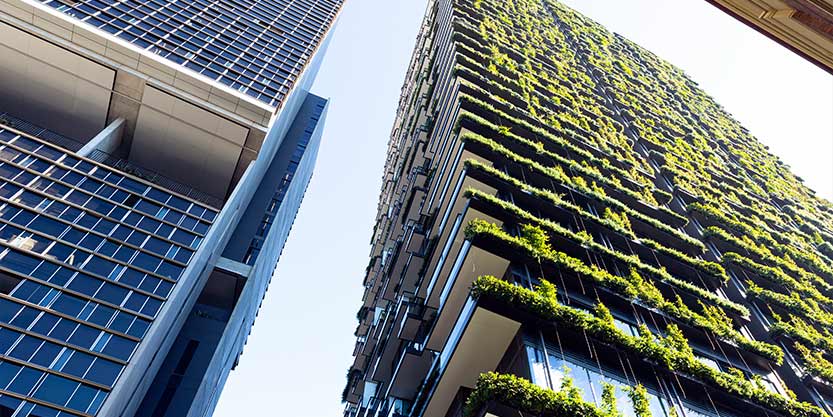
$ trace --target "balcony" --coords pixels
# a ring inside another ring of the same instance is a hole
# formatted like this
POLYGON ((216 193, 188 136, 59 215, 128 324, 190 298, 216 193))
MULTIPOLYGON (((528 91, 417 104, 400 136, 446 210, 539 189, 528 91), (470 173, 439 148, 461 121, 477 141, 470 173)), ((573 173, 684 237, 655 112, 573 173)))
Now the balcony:
POLYGON ((456 256, 465 238, 464 230, 466 225, 472 220, 477 218, 494 222, 498 224, 502 223, 483 213, 468 210, 468 199, 463 195, 466 189, 473 188, 491 194, 497 193, 497 189, 466 175, 463 161, 467 159, 474 159, 482 161, 484 159, 461 148, 455 167, 455 174, 449 179, 457 179, 449 185, 454 187, 449 192, 449 202, 444 210, 440 210, 440 215, 438 248, 442 246, 442 251, 438 253, 435 251, 427 269, 428 273, 432 274, 425 289, 420 288, 419 296, 426 298, 426 303, 429 307, 438 308, 439 304, 440 291, 449 275, 452 265, 447 262, 447 258, 456 256))
MULTIPOLYGON (((476 278, 482 275, 504 276, 510 264, 508 259, 472 245, 469 240, 464 240, 453 263, 448 261, 448 265, 453 265, 448 273, 439 297, 439 310, 430 333, 426 342, 426 348, 439 351, 447 341, 450 336, 457 318, 460 314, 468 295, 468 291, 476 278)), ((476 213, 473 209, 471 213, 476 213)))
POLYGON ((399 339, 410 341, 416 340, 420 326, 422 325, 425 311, 424 300, 418 299, 408 299, 403 305, 401 318, 399 320, 399 325, 397 335, 399 339))
POLYGON ((417 225, 408 226, 403 244, 398 246, 399 250, 389 272, 389 276, 382 297, 383 299, 392 301, 396 299, 396 294, 405 291, 414 291, 418 276, 414 272, 419 270, 423 264, 422 253, 422 249, 425 239, 425 235, 419 232, 417 225))
POLYGON ((419 394, 417 401, 423 411, 420 415, 418 410, 413 410, 419 415, 426 417, 444 417, 456 398, 459 390, 463 388, 473 389, 480 374, 495 370, 521 327, 521 323, 482 306, 466 294, 466 299, 462 310, 455 320, 451 334, 432 364, 428 383, 419 394))
POLYGON ((401 352, 394 365, 394 370, 387 395, 410 400, 415 398, 421 384, 428 372, 432 364, 433 356, 431 352, 425 350, 416 342, 410 342, 403 345, 401 352))

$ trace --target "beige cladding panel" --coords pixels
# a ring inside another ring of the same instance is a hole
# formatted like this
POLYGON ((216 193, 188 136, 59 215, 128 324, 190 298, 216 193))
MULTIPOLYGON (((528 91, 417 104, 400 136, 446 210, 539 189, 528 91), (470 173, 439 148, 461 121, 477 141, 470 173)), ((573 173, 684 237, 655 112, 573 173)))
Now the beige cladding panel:
POLYGON ((8 111, 30 121, 53 129, 65 135, 84 141, 92 137, 105 126, 111 87, 115 76, 115 71, 24 32, 4 23, 0 24, 0 87, 5 92, 0 98, 0 111, 8 111))
POLYGON ((220 198, 224 197, 227 191, 248 132, 245 128, 204 110, 153 87, 148 86, 145 90, 130 153, 130 159, 138 165, 142 166, 220 198))

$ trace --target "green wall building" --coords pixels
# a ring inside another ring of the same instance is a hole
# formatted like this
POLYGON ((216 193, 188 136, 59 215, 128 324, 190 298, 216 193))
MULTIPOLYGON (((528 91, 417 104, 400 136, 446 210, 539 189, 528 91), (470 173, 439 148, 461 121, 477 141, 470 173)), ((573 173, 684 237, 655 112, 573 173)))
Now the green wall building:
POLYGON ((437 0, 430 1, 407 74, 389 146, 362 306, 358 313, 357 340, 344 394, 345 417, 686 416, 825 416, 833 410, 833 206, 821 199, 678 68, 553 0, 437 0))

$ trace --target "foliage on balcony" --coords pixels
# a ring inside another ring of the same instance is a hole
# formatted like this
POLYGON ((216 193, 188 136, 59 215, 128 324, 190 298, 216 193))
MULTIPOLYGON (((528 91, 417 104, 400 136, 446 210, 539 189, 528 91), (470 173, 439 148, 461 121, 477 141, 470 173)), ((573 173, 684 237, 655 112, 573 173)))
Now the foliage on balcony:
POLYGON ((759 380, 745 378, 742 372, 735 370, 728 372, 718 371, 697 360, 687 340, 676 325, 670 323, 666 328, 666 336, 655 336, 644 324, 639 326, 639 335, 629 336, 617 328, 609 311, 600 302, 592 314, 561 305, 557 300, 555 286, 544 280, 536 290, 527 289, 490 276, 483 276, 474 281, 471 293, 474 298, 486 296, 500 301, 512 308, 519 309, 556 323, 561 327, 585 333, 590 338, 602 343, 617 347, 667 370, 685 375, 710 387, 721 390, 782 414, 798 417, 821 417, 827 415, 820 409, 810 404, 797 401, 768 391, 759 380))
MULTIPOLYGON (((586 265, 581 261, 566 254, 552 249, 549 245, 534 245, 527 239, 513 236, 504 231, 495 224, 475 219, 466 227, 466 237, 486 236, 500 240, 528 256, 550 263, 556 267, 572 271, 580 276, 618 293, 625 297, 637 300, 639 295, 643 295, 645 303, 656 302, 656 297, 647 295, 658 292, 649 281, 631 283, 635 276, 631 274, 627 277, 617 276, 595 265, 586 265)), ((736 314, 748 316, 749 312, 745 307, 720 297, 699 287, 666 274, 662 276, 653 276, 657 281, 666 283, 683 291, 694 295, 724 309, 730 310, 736 314)), ((530 231, 530 225, 525 228, 530 231)))
POLYGON ((566 384, 558 391, 549 390, 536 385, 525 379, 512 375, 489 372, 481 375, 478 379, 475 389, 470 393, 463 411, 463 417, 472 417, 490 401, 495 401, 520 410, 548 417, 571 417, 576 416, 599 417, 609 417, 608 413, 596 406, 583 400, 580 392, 576 388, 566 384))
POLYGON ((612 210, 606 206, 602 217, 619 225, 623 229, 632 231, 632 227, 627 215, 627 213, 617 213, 612 210))
POLYGON ((771 325, 769 331, 774 336, 784 335, 804 344, 829 352, 833 352, 833 336, 828 329, 819 330, 796 315, 789 315, 789 319, 784 321, 779 314, 772 313, 775 323, 771 325))
POLYGON ((830 304, 831 300, 823 294, 810 283, 806 281, 800 281, 786 274, 780 269, 757 263, 745 257, 733 252, 728 252, 722 255, 723 264, 737 266, 752 272, 754 276, 764 278, 772 283, 780 285, 789 290, 796 291, 821 303, 830 304))
MULTIPOLYGON (((468 396, 463 413, 463 417, 471 417, 490 402, 494 401, 521 411, 547 417, 622 417, 621 408, 617 403, 613 384, 603 383, 601 407, 583 400, 579 389, 574 386, 571 377, 564 378, 560 387, 556 391, 543 388, 525 379, 513 375, 489 372, 480 375, 474 390, 468 396)), ((647 392, 640 384, 628 391, 637 417, 651 417, 648 407, 647 392)))
POLYGON ((769 231, 754 227, 730 217, 725 213, 711 206, 696 203, 688 204, 688 211, 698 213, 711 221, 720 224, 744 238, 733 238, 727 233, 721 231, 717 228, 708 228, 705 233, 711 237, 717 237, 741 246, 764 260, 776 263, 797 273, 808 276, 812 281, 824 288, 833 289, 833 269, 824 262, 818 254, 805 250, 798 250, 791 244, 785 244, 777 241, 769 231), (798 271, 798 267, 806 271, 798 271))
MULTIPOLYGON (((464 194, 469 197, 474 197, 491 204, 496 205, 522 219, 545 227, 552 233, 571 240, 596 252, 613 258, 653 276, 658 276, 664 279, 673 279, 665 269, 654 267, 644 262, 636 255, 627 255, 596 242, 592 236, 583 231, 575 232, 555 222, 534 215, 520 208, 516 205, 475 189, 467 189, 464 194)), ((641 243, 657 251, 673 257, 725 282, 727 278, 725 271, 720 265, 712 262, 692 258, 678 251, 666 247, 654 241, 645 239, 639 239, 634 243, 641 243)), ((609 218, 603 219, 586 212, 582 217, 608 226, 624 235, 630 229, 625 229, 621 222, 615 222, 609 218)), ((471 168, 479 163, 472 161, 471 168)))
POLYGON ((833 364, 825 358, 821 352, 811 350, 799 343, 795 343, 795 349, 799 352, 803 367, 807 372, 814 376, 819 378, 828 383, 833 384, 833 364))
MULTIPOLYGON (((538 155, 552 160, 568 171, 577 173, 591 181, 597 181, 632 197, 638 199, 644 196, 629 188, 624 187, 619 177, 629 178, 628 174, 622 170, 605 163, 607 160, 589 156, 580 163, 573 159, 569 159, 547 150, 543 142, 535 142, 512 132, 508 127, 495 125, 482 117, 464 110, 458 116, 458 125, 464 121, 470 121, 476 123, 482 129, 491 132, 489 138, 496 141, 500 139, 510 139, 528 148, 530 152, 534 152, 538 155), (601 170, 610 171, 610 174, 604 174, 601 170)), ((651 192, 652 188, 646 188, 647 192, 651 192)))
POLYGON ((546 190, 531 186, 516 179, 492 167, 483 164, 475 160, 468 160, 464 162, 467 169, 481 171, 508 183, 522 191, 546 201, 556 207, 567 210, 584 219, 592 222, 601 224, 620 235, 632 238, 636 237, 631 230, 624 229, 617 223, 601 218, 572 202, 566 200, 559 194, 546 190))
POLYGON ((467 132, 461 135, 460 140, 477 143, 487 147, 493 152, 529 169, 558 182, 598 202, 628 215, 632 221, 636 219, 660 231, 670 235, 702 251, 706 249, 702 242, 654 218, 632 208, 613 198, 607 196, 604 190, 592 183, 588 185, 585 181, 579 180, 580 177, 570 177, 561 169, 550 167, 546 167, 534 160, 517 155, 493 140, 484 137, 471 132, 467 132))
POLYGON ((710 226, 703 230, 704 237, 711 239, 717 239, 744 251, 753 259, 765 265, 771 265, 782 269, 789 272, 794 277, 799 277, 802 281, 811 283, 827 291, 833 290, 832 286, 820 277, 807 271, 796 264, 789 255, 783 256, 778 256, 772 253, 769 246, 761 244, 756 244, 752 239, 745 235, 739 238, 732 235, 723 229, 715 226, 710 226))
POLYGON ((692 265, 698 268, 707 274, 717 278, 722 282, 728 282, 729 278, 724 267, 718 263, 697 258, 693 258, 679 251, 661 244, 653 240, 645 238, 640 238, 639 242, 663 254, 677 259, 681 261, 692 265))
MULTIPOLYGON (((657 279, 662 282, 687 285, 685 290, 692 291, 718 305, 708 305, 699 301, 700 312, 696 312, 684 304, 679 297, 672 301, 667 300, 651 281, 642 277, 634 266, 627 277, 616 276, 594 265, 587 265, 578 259, 552 249, 547 233, 542 228, 526 224, 522 226, 522 238, 513 237, 492 223, 475 220, 467 226, 467 236, 486 235, 499 239, 519 249, 524 249, 528 255, 552 264, 556 267, 571 271, 619 294, 624 297, 643 304, 649 308, 655 309, 688 325, 709 331, 720 338, 735 344, 742 349, 759 354, 779 365, 783 359, 783 352, 776 346, 763 342, 749 339, 733 328, 732 321, 722 309, 729 308, 743 313, 744 308, 727 300, 717 297, 713 294, 667 275, 657 279)), ((588 247, 593 240, 589 236, 583 240, 588 247)), ((579 245, 582 239, 576 238, 579 245)))
POLYGON ((811 298, 804 297, 799 292, 789 292, 789 295, 763 288, 751 281, 747 281, 747 295, 748 297, 760 300, 769 305, 776 305, 791 313, 797 314, 809 319, 814 322, 826 326, 833 326, 833 314, 828 312, 816 301, 811 298))

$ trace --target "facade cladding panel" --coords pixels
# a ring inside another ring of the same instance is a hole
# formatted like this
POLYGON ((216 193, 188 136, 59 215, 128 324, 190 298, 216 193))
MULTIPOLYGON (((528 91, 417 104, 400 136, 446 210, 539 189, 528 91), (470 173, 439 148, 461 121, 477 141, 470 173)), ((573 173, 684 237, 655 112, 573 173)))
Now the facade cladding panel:
POLYGON ((332 24, 343 0, 273 0, 269 1, 189 0, 160 1, 154 0, 85 0, 77 1, 41 0, 46 4, 66 14, 114 35, 141 48, 181 65, 275 107, 279 107, 332 24))
POLYGON ((819 198, 684 73, 648 51, 553 0, 435 0, 429 4, 407 76, 389 146, 354 350, 344 392, 345 416, 477 417, 512 416, 826 416, 833 410, 833 339, 829 333, 833 308, 833 205, 819 198))

